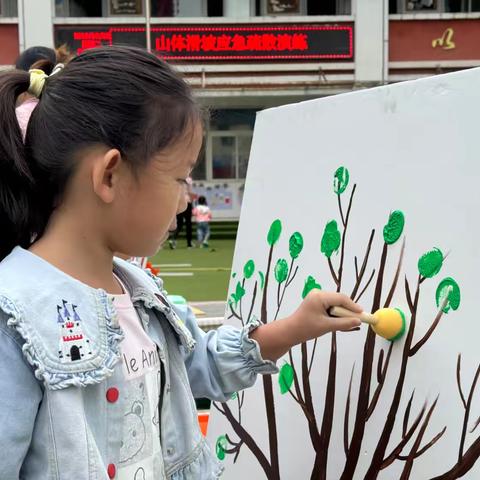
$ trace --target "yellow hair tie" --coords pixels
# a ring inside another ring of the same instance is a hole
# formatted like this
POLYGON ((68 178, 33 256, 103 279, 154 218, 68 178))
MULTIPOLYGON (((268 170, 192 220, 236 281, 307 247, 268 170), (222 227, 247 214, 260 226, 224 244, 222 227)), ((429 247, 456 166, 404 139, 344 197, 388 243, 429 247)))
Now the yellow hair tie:
POLYGON ((46 78, 49 76, 45 74, 45 72, 39 69, 29 69, 30 77, 30 85, 27 92, 39 98, 42 92, 45 82, 46 78))

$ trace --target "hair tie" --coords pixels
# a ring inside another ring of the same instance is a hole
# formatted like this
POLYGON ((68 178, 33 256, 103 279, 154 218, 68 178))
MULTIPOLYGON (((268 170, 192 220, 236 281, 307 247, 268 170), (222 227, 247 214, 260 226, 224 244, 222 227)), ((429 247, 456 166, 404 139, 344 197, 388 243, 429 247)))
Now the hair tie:
POLYGON ((30 85, 27 92, 33 95, 37 98, 39 98, 44 88, 46 79, 60 72, 64 67, 64 63, 58 63, 53 69, 50 75, 47 75, 43 70, 39 69, 33 69, 29 70, 30 76, 30 85))
POLYGON ((42 92, 43 88, 45 84, 45 81, 48 77, 43 70, 37 69, 29 69, 30 77, 30 85, 27 92, 38 98, 39 98, 42 92))
POLYGON ((49 76, 51 77, 52 76, 60 72, 66 66, 62 63, 57 63, 59 64, 56 64, 49 76))

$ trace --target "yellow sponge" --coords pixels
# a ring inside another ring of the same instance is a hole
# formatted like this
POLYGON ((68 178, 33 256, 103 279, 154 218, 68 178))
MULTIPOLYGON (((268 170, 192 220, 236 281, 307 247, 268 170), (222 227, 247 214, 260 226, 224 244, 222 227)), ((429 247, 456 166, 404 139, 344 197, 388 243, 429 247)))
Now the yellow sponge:
POLYGON ((399 309, 395 308, 384 308, 375 312, 373 316, 377 322, 371 324, 372 329, 379 335, 388 340, 393 341, 397 340, 405 334, 406 326, 405 314, 399 309))

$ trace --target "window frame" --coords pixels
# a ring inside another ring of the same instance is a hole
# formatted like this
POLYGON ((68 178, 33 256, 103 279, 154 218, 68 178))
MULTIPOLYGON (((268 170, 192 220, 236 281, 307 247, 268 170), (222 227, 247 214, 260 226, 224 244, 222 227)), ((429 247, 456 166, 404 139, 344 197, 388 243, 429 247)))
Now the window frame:
POLYGON ((18 18, 18 2, 15 0, 10 0, 12 10, 16 10, 16 14, 10 14, 10 8, 6 8, 6 5, 9 0, 0 0, 0 18, 18 18), (9 13, 4 13, 7 12, 9 13))
MULTIPOLYGON (((238 137, 246 137, 253 138, 253 130, 237 129, 233 130, 209 130, 206 134, 205 156, 206 158, 206 176, 205 181, 223 181, 227 182, 232 181, 241 181, 246 179, 239 177, 239 156, 238 137), (218 138, 221 137, 235 137, 235 177, 231 178, 218 178, 213 176, 213 138, 218 138)), ((199 182, 202 179, 198 179, 199 182)))
POLYGON ((473 0, 461 0, 462 4, 461 10, 458 12, 448 12, 446 6, 446 0, 437 0, 437 9, 410 10, 407 9, 407 2, 410 0, 397 0, 397 11, 401 14, 415 15, 442 14, 454 14, 456 15, 461 14, 478 13, 478 10, 472 11, 472 6, 473 0))

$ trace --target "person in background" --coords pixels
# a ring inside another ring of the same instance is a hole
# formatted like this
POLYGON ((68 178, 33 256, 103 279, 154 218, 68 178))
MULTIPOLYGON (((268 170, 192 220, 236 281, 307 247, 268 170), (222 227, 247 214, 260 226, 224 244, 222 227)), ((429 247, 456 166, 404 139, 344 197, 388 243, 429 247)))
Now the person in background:
MULTIPOLYGON (((17 59, 14 67, 19 70, 28 71, 32 69, 37 69, 41 70, 47 75, 51 75, 55 65, 60 63, 65 64, 71 60, 72 56, 66 46, 62 45, 58 49, 54 49, 42 46, 37 46, 31 47, 22 52, 17 59)), ((38 100, 35 96, 28 92, 24 92, 17 98, 16 105, 16 115, 22 134, 23 141, 25 140, 26 130, 30 117, 34 109, 38 105, 38 100)))
POLYGON ((182 230, 185 223, 186 230, 187 248, 192 248, 192 203, 195 197, 195 195, 192 189, 192 179, 190 176, 185 179, 185 198, 187 205, 186 210, 176 216, 177 227, 174 232, 170 235, 169 241, 169 245, 171 249, 175 249, 177 245, 177 240, 178 236, 182 230))
POLYGON ((205 196, 200 196, 198 199, 198 204, 193 210, 193 215, 195 218, 197 226, 197 237, 198 245, 202 247, 208 247, 208 242, 210 235, 210 223, 212 216, 211 211, 207 204, 205 196))

